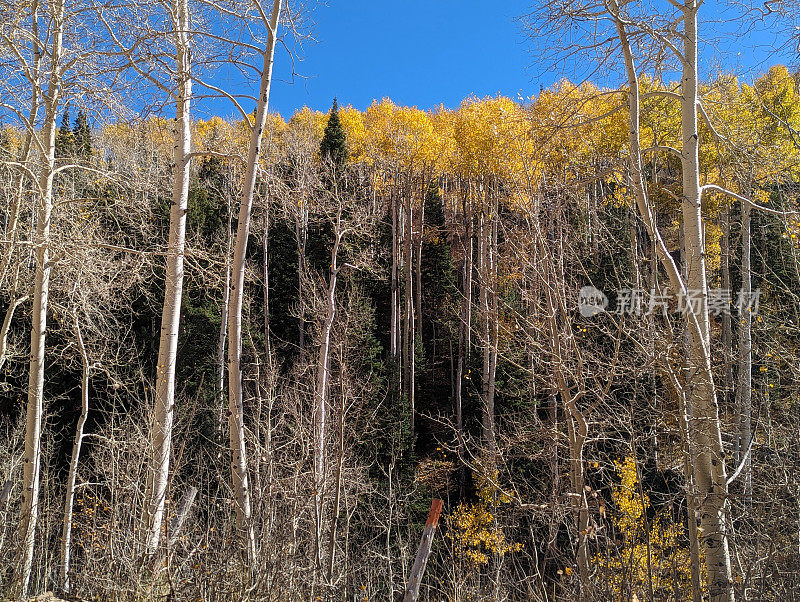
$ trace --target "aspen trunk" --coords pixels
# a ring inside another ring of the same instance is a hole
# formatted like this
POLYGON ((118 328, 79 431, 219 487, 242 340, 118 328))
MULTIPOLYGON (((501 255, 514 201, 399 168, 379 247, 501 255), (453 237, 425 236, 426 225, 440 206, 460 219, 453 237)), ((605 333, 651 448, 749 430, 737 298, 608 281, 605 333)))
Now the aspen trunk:
MULTIPOLYGON (((36 242, 36 268, 33 299, 33 309, 31 335, 31 351, 25 435, 25 457, 23 469, 23 499, 19 532, 22 549, 21 586, 22 597, 26 594, 32 568, 35 533, 38 515, 41 456, 41 438, 45 360, 45 343, 47 328, 47 311, 51 268, 48 250, 52 204, 52 153, 49 154, 49 164, 40 180, 42 190, 37 211, 36 242)), ((55 125, 47 127, 53 132, 44 134, 54 142, 55 125)))
POLYGON ((298 302, 300 314, 298 328, 298 338, 299 352, 301 357, 305 349, 305 309, 304 295, 306 271, 306 250, 308 230, 307 210, 304 190, 301 186, 300 210, 296 227, 296 232, 298 263, 298 302))
MULTIPOLYGON (((417 241, 415 250, 416 256, 416 275, 414 288, 415 296, 415 331, 419 337, 423 337, 422 322, 422 254, 425 223, 424 225, 425 215, 425 197, 427 188, 423 188, 422 195, 423 200, 417 213, 417 220, 418 224, 417 233, 417 241)), ((423 176, 423 182, 425 181, 423 176)))
POLYGON ((323 490, 325 486, 326 466, 326 426, 328 409, 330 348, 332 330, 337 310, 336 303, 336 291, 338 276, 338 252, 341 235, 337 232, 333 248, 331 252, 331 264, 330 279, 326 299, 326 313, 323 328, 317 364, 314 416, 314 464, 316 531, 316 544, 317 564, 318 568, 322 569, 322 533, 324 529, 323 490))
POLYGON ((52 44, 52 58, 53 62, 44 122, 41 138, 44 149, 42 170, 39 179, 39 194, 36 212, 36 229, 33 240, 36 264, 32 302, 31 337, 31 348, 26 417, 23 474, 23 496, 19 529, 19 540, 21 548, 21 567, 19 589, 21 597, 26 596, 32 569, 35 537, 39 508, 40 471, 41 465, 41 431, 42 427, 48 302, 51 268, 49 253, 51 218, 53 203, 53 183, 55 160, 55 142, 60 80, 59 73, 62 48, 64 5, 61 1, 55 5, 53 19, 55 23, 52 44))
POLYGON ((225 355, 227 336, 227 326, 229 311, 231 270, 232 228, 232 214, 230 198, 227 194, 227 236, 225 256, 225 272, 220 325, 217 346, 217 367, 216 400, 219 413, 217 429, 220 436, 222 436, 224 408, 224 388, 226 367, 225 362, 225 355))
POLYGON ((390 349, 391 355, 396 361, 399 353, 399 239, 399 227, 397 194, 395 190, 391 191, 390 209, 392 222, 392 257, 391 280, 391 320, 390 349))
POLYGON ((193 504, 198 491, 196 487, 190 486, 183 495, 176 508, 174 516, 169 526, 169 546, 172 547, 177 541, 180 535, 181 529, 190 510, 193 504))
POLYGON ((345 451, 345 398, 343 394, 339 405, 338 420, 338 430, 339 444, 336 468, 335 496, 329 542, 328 581, 333 584, 334 574, 336 543, 342 500, 343 474, 345 451))
POLYGON ((482 423, 483 439, 492 469, 494 468, 495 450, 494 404, 496 360, 494 332, 497 326, 493 310, 495 305, 493 286, 494 262, 494 227, 492 215, 492 207, 487 202, 481 214, 480 235, 480 258, 479 265, 480 281, 480 303, 483 316, 482 333, 483 360, 482 383, 482 394, 483 410, 482 423))
POLYGON ((187 0, 180 0, 176 6, 175 31, 177 92, 176 105, 173 187, 170 214, 170 227, 166 263, 165 294, 163 305, 156 375, 155 400, 152 428, 152 458, 148 473, 146 508, 146 550, 149 556, 156 555, 161 537, 170 464, 175 388, 175 377, 184 271, 184 254, 190 171, 191 133, 190 107, 192 94, 191 63, 188 33, 189 25, 189 10, 187 0))
POLYGON ((415 419, 415 402, 414 395, 415 391, 414 374, 414 329, 413 265, 413 216, 412 187, 409 185, 405 195, 405 203, 403 219, 403 233, 404 253, 403 262, 405 282, 404 299, 403 348, 404 389, 410 410, 410 429, 413 434, 415 419))
POLYGON ((61 586, 65 593, 69 593, 71 586, 69 579, 69 575, 71 556, 71 534, 74 500, 76 488, 77 472, 84 435, 84 426, 88 416, 89 406, 89 389, 90 367, 87 353, 77 316, 74 320, 77 341, 81 356, 82 367, 81 388, 81 411, 77 423, 69 469, 65 498, 65 504, 62 528, 61 551, 61 586))
POLYGON ((752 290, 751 247, 751 207, 743 202, 741 209, 741 298, 742 302, 739 312, 740 323, 739 327, 736 398, 737 421, 738 425, 736 463, 745 462, 741 474, 743 485, 745 502, 749 504, 752 494, 751 455, 748 455, 752 437, 751 428, 752 396, 752 313, 747 306, 752 290))
POLYGON ((455 388, 455 401, 458 457, 460 462, 459 479, 460 494, 464 495, 465 479, 465 470, 463 465, 465 457, 463 413, 463 396, 464 382, 467 377, 465 371, 469 364, 470 350, 471 308, 472 274, 472 255, 473 249, 471 219, 467 214, 467 200, 465 195, 462 201, 462 208, 464 223, 464 237, 462 243, 463 254, 462 271, 462 302, 459 331, 458 355, 455 388))
POLYGON ((248 553, 252 563, 256 560, 255 538, 251 518, 251 508, 245 435, 241 362, 242 346, 242 316, 245 270, 245 255, 249 234, 253 199, 268 109, 277 29, 283 0, 274 0, 269 24, 265 24, 269 29, 268 43, 264 51, 259 96, 249 144, 247 163, 243 185, 233 259, 228 324, 229 422, 232 485, 236 503, 236 519, 238 528, 245 531, 248 553))
MULTIPOLYGON (((729 404, 734 386, 732 372, 732 351, 733 347, 732 324, 730 311, 722 311, 722 339, 724 392, 722 397, 723 405, 729 404)), ((726 291, 731 291, 730 259, 731 255, 730 240, 730 214, 729 209, 725 209, 722 213, 721 263, 722 288, 726 291)))
POLYGON ((698 81, 697 48, 698 44, 697 22, 698 0, 687 0, 683 7, 685 35, 683 74, 681 83, 682 135, 683 214, 687 256, 687 292, 699 301, 690 331, 690 367, 692 374, 689 384, 689 394, 694 415, 693 428, 695 451, 693 462, 696 486, 702 494, 699 500, 700 521, 702 529, 701 545, 705 554, 710 598, 712 602, 733 602, 734 597, 726 520, 728 511, 727 490, 727 479, 719 416, 711 366, 711 349, 706 270, 704 224, 701 207, 701 189, 699 180, 698 81))
POLYGON ((21 304, 28 300, 28 296, 16 297, 12 295, 9 305, 6 310, 5 316, 2 324, 0 327, 0 368, 1 370, 7 358, 7 351, 8 335, 13 317, 16 310, 21 304))
POLYGON ((639 141, 639 83, 627 31, 616 1, 609 3, 616 24, 628 77, 630 168, 636 202, 649 233, 656 243, 660 260, 670 279, 674 291, 689 301, 685 316, 689 336, 688 355, 690 378, 686 385, 688 405, 693 409, 691 455, 696 486, 699 493, 698 506, 701 525, 701 543, 705 556, 711 602, 733 602, 732 576, 726 524, 727 504, 727 482, 716 397, 711 369, 710 334, 708 312, 708 292, 705 267, 704 226, 701 209, 701 188, 699 183, 698 88, 697 47, 697 4, 695 0, 687 0, 682 6, 684 29, 683 73, 681 83, 682 134, 683 228, 687 259, 687 275, 685 283, 661 237, 648 201, 643 177, 639 141))
POLYGON ((265 209, 265 229, 262 244, 263 280, 262 287, 264 311, 264 324, 265 350, 267 357, 268 366, 272 366, 272 354, 270 330, 270 313, 269 306, 270 300, 269 285, 269 230, 270 226, 269 201, 267 201, 267 205, 265 209))

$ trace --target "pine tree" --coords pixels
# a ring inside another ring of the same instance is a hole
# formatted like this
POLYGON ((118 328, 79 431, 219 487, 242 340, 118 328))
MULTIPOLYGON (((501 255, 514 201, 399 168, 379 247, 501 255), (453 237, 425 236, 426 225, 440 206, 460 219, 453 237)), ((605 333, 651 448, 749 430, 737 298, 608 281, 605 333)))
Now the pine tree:
POLYGON ((70 124, 70 119, 69 112, 65 110, 62 116, 61 124, 56 135, 55 148, 55 157, 60 158, 73 156, 75 149, 75 139, 70 124))
POLYGON ((92 145, 91 132, 85 112, 80 109, 77 115, 72 132, 73 138, 74 151, 77 156, 84 159, 90 158, 92 154, 92 145))
POLYGON ((338 111, 338 103, 336 98, 334 98, 329 117, 320 146, 320 153, 323 160, 330 160, 334 166, 338 168, 346 162, 348 157, 348 152, 346 144, 346 135, 341 123, 338 111))

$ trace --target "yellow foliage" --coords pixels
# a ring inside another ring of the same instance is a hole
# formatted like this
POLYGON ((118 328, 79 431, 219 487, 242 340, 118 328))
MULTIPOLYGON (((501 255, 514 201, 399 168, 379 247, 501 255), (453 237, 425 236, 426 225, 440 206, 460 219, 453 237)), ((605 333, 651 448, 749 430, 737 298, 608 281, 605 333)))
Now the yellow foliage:
POLYGON ((364 114, 351 106, 339 108, 339 116, 346 136, 349 162, 358 163, 364 159, 366 140, 366 130, 364 122, 364 114))
POLYGON ((609 518, 615 533, 618 545, 599 552, 591 560, 602 575, 610 590, 611 599, 615 601, 629 600, 633 596, 648 600, 651 583, 655 601, 691 599, 690 590, 691 577, 689 550, 682 546, 683 526, 674 523, 665 512, 658 513, 647 525, 646 513, 650 504, 648 496, 640 491, 637 467, 633 458, 627 457, 623 461, 615 463, 620 482, 612 493, 615 511, 609 518))
POLYGON ((495 479, 488 479, 481 475, 477 479, 478 502, 474 504, 461 503, 447 518, 449 529, 447 536, 455 542, 458 555, 476 566, 487 564, 492 556, 500 556, 522 549, 522 544, 508 541, 498 523, 498 514, 501 506, 510 503, 512 497, 498 489, 494 483, 495 479))
POLYGON ((440 146, 431 120, 428 113, 415 107, 399 107, 387 98, 379 102, 374 102, 366 111, 364 117, 366 153, 370 160, 384 165, 400 165, 407 169, 418 170, 432 167, 437 160, 440 146))

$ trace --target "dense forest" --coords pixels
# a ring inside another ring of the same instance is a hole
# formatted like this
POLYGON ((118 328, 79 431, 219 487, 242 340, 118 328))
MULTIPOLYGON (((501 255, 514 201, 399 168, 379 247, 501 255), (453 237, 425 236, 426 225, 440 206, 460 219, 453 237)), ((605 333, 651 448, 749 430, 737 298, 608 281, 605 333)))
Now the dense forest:
POLYGON ((381 99, 362 111, 334 99, 327 114, 306 108, 285 119, 268 109, 276 44, 303 19, 297 7, 236 0, 184 0, 113 4, 84 0, 0 1, 0 253, 0 599, 17 600, 48 592, 74 600, 396 600, 678 601, 794 600, 800 580, 800 74, 777 64, 751 80, 723 70, 705 78, 697 67, 703 2, 555 2, 535 7, 523 21, 530 38, 562 41, 556 52, 617 70, 618 86, 562 81, 528 98, 466 98, 459 107, 422 110, 381 99), (198 119, 191 109, 209 95, 228 99, 238 117, 198 119), (226 64, 252 75, 244 91, 223 88, 211 75, 226 64), (564 42, 576 28, 587 34, 585 42, 564 42))

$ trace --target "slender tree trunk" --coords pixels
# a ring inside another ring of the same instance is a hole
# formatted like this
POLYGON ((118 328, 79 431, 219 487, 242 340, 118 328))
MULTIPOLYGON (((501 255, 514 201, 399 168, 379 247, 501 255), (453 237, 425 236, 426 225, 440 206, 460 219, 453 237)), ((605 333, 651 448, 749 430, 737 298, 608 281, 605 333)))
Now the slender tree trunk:
POLYGON ((472 304, 471 300, 472 282, 472 257, 473 249, 471 219, 467 212, 468 208, 466 192, 462 202, 462 211, 464 223, 464 237, 462 243, 463 254, 462 269, 462 299, 461 314, 459 324, 459 341, 455 391, 457 442, 457 449, 460 466, 459 475, 460 494, 464 496, 465 480, 465 449, 463 415, 463 396, 464 382, 467 377, 465 370, 469 367, 471 318, 472 304))
POLYGON ((391 191, 390 209, 392 224, 392 257, 391 280, 391 318, 390 351, 393 358, 397 360, 399 353, 399 239, 398 201, 396 188, 391 191))
POLYGON ((317 364, 314 416, 314 476, 315 486, 316 542, 317 568, 322 569, 322 535, 324 527, 323 491, 325 486, 326 466, 326 429, 328 406, 330 371, 330 348, 332 331, 337 309, 336 304, 336 290, 339 270, 338 261, 338 253, 340 242, 340 235, 337 224, 336 238, 331 253, 331 263, 330 278, 326 298, 326 313, 321 335, 321 340, 317 364))
MULTIPOLYGON (((732 355, 733 343, 731 314, 727 307, 721 314, 722 322, 723 382, 724 386, 723 404, 729 404, 731 396, 731 392, 734 388, 732 370, 732 355)), ((722 287, 724 291, 731 292, 730 260, 731 256, 730 239, 730 211, 726 208, 722 213, 721 265, 722 287)))
POLYGON ((751 242, 751 207, 745 203, 741 204, 741 284, 740 295, 738 357, 736 396, 736 406, 738 423, 736 463, 745 462, 741 474, 743 484, 745 504, 749 504, 752 496, 751 454, 747 455, 752 441, 751 426, 752 396, 752 313, 748 305, 752 291, 751 242))
POLYGON ((267 199, 265 211, 265 228, 262 243, 263 281, 262 285, 264 312, 264 335, 265 339, 264 344, 267 357, 268 367, 272 366, 272 354, 270 328, 270 312, 269 305, 270 301, 269 284, 269 244, 270 212, 269 199, 267 199))
POLYGON ((32 568, 35 534, 38 515, 41 457, 41 438, 45 361, 45 342, 47 330, 47 313, 51 267, 48 252, 51 219, 55 125, 55 118, 53 124, 45 126, 44 139, 52 142, 40 180, 41 192, 38 205, 35 244, 36 267, 33 298, 33 308, 31 335, 31 350, 25 437, 25 451, 23 471, 23 499, 19 531, 22 548, 21 586, 22 597, 26 594, 32 568))
POLYGON ((727 482, 719 419, 710 360, 710 342, 704 245, 704 227, 701 209, 701 188, 699 182, 699 138, 697 125, 698 89, 697 46, 697 4, 695 0, 687 0, 682 7, 684 27, 684 48, 681 104, 682 120, 683 223, 687 254, 687 277, 685 283, 661 238, 647 197, 642 174, 639 140, 639 100, 638 79, 626 28, 615 0, 609 4, 616 23, 629 81, 630 149, 630 167, 636 201, 648 231, 656 242, 662 264, 666 270, 675 291, 689 302, 685 314, 690 339, 689 350, 690 381, 687 385, 687 400, 694 413, 691 451, 693 470, 698 491, 705 493, 698 499, 701 527, 701 543, 705 556, 711 602, 733 602, 732 578, 726 521, 727 517, 727 482))
POLYGON ((151 556, 156 554, 161 537, 170 464, 175 388, 175 377, 184 269, 185 234, 190 172, 191 130, 190 108, 192 95, 191 62, 188 32, 190 19, 187 0, 179 0, 175 10, 174 39, 176 50, 176 67, 177 87, 172 202, 170 212, 170 228, 166 262, 165 294, 162 313, 152 430, 152 458, 148 473, 146 508, 146 552, 151 556))
POLYGON ((690 328, 691 340, 689 358, 692 374, 689 384, 689 393, 694 414, 695 456, 692 461, 697 489, 705 494, 700 499, 701 543, 705 556, 711 602, 733 602, 734 597, 726 520, 728 511, 726 468, 717 403, 711 367, 711 347, 708 307, 708 291, 706 274, 704 225, 701 207, 701 189, 699 180, 698 81, 697 49, 698 45, 697 20, 698 0, 687 0, 684 5, 684 61, 681 85, 682 131, 683 216, 687 255, 687 292, 699 301, 695 311, 697 327, 690 328))
POLYGON ((81 356, 82 367, 81 390, 81 412, 78 418, 69 469, 65 498, 65 506, 62 527, 61 550, 61 573, 60 578, 61 586, 65 593, 69 593, 71 587, 69 576, 71 553, 71 541, 72 519, 78 467, 84 434, 84 426, 88 416, 89 406, 89 389, 90 367, 88 356, 77 316, 75 314, 74 319, 77 342, 81 356))
POLYGON ((306 207, 305 190, 301 185, 301 196, 298 220, 296 226, 296 231, 298 262, 298 303, 300 312, 298 330, 299 344, 299 352, 301 357, 305 350, 305 313, 306 309, 304 299, 304 295, 306 272, 306 251, 308 231, 308 212, 306 207))
POLYGON ((488 443, 493 466, 497 462, 497 457, 495 405, 496 381, 496 376, 499 342, 499 292, 497 288, 498 232, 497 199, 495 199, 490 219, 489 244, 489 275, 490 315, 491 323, 490 334, 489 377, 487 395, 487 414, 489 421, 488 443))
MULTIPOLYGON (((415 325, 415 331, 419 337, 423 337, 422 322, 423 318, 422 311, 422 255, 425 223, 424 225, 425 215, 425 197, 427 188, 423 187, 422 194, 423 202, 420 203, 420 207, 417 213, 417 218, 418 226, 417 230, 416 259, 416 274, 414 291, 415 295, 415 305, 416 307, 414 312, 416 320, 415 325)), ((423 182, 427 181, 423 176, 423 182)))
POLYGON ((268 42, 264 50, 259 95, 250 139, 235 241, 230 294, 230 310, 228 322, 229 432, 230 437, 232 485, 236 502, 236 518, 238 530, 245 532, 248 553, 253 567, 256 560, 255 538, 251 517, 251 507, 245 434, 241 361, 242 347, 242 316, 244 289, 246 251, 249 234, 253 200, 268 110, 277 30, 283 0, 274 0, 269 23, 264 24, 269 30, 268 42))
POLYGON ((418 598, 419 594, 419 590, 430 553, 433 539, 437 526, 443 503, 443 501, 438 499, 433 499, 427 520, 422 535, 415 560, 411 568, 403 599, 403 602, 415 602, 418 598))
POLYGON ((0 328, 0 368, 1 370, 7 358, 7 352, 8 336, 13 316, 17 308, 23 303, 28 300, 28 296, 17 297, 12 294, 12 297, 6 310, 5 316, 2 325, 0 328))
POLYGON ((217 368, 216 399, 219 415, 217 429, 220 436, 222 435, 225 400, 224 388, 226 367, 225 356, 227 333, 227 325, 229 312, 231 269, 232 229, 232 213, 230 195, 226 193, 227 201, 227 235, 225 257, 225 272, 220 324, 217 347, 217 368))
MULTIPOLYGON (((39 500, 41 457, 41 431, 42 427, 48 302, 51 268, 49 252, 55 158, 56 123, 60 97, 64 23, 64 1, 60 0, 52 5, 51 48, 49 55, 51 61, 48 91, 44 101, 45 115, 40 137, 43 153, 36 212, 36 229, 33 241, 35 264, 34 290, 32 299, 31 348, 25 433, 23 476, 23 496, 19 529, 21 568, 19 583, 20 596, 24 598, 27 593, 32 570, 36 529, 39 509, 39 500)), ((40 41, 34 42, 39 47, 40 41)))
POLYGON ((415 402, 414 395, 415 391, 414 374, 414 332, 413 261, 413 214, 412 187, 409 183, 406 191, 403 220, 404 258, 403 262, 405 282, 404 299, 403 346, 404 363, 403 367, 405 391, 410 410, 410 429, 413 434, 415 419, 415 402))
POLYGON ((338 432, 339 442, 338 455, 336 467, 336 474, 335 495, 329 541, 328 583, 333 583, 334 573, 337 531, 339 523, 339 516, 341 512, 341 504, 343 481, 343 472, 345 452, 345 411, 346 411, 344 394, 342 394, 339 406, 338 419, 338 432))

